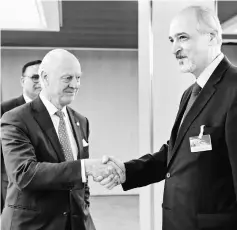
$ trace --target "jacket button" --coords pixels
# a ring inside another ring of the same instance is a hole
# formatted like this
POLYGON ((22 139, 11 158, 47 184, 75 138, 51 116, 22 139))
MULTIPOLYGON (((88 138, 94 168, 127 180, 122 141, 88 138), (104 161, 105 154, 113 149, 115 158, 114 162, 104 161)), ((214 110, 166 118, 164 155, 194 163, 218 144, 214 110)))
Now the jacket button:
POLYGON ((169 172, 166 174, 166 178, 170 178, 170 176, 171 176, 169 172))

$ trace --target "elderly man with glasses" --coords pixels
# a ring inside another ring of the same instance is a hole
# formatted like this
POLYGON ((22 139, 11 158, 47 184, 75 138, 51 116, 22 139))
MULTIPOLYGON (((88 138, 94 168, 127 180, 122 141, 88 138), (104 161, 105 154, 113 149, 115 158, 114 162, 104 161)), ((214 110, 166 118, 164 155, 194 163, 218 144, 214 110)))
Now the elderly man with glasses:
MULTIPOLYGON (((1 103, 1 117, 6 112, 14 108, 24 104, 31 101, 37 97, 41 90, 41 86, 39 80, 38 70, 40 63, 41 65, 41 60, 37 60, 26 63, 23 67, 22 70, 21 83, 23 90, 23 92, 21 96, 5 101, 1 103)), ((1 213, 4 206, 5 201, 8 182, 8 178, 6 173, 5 166, 2 153, 2 148, 1 150, 1 213)))

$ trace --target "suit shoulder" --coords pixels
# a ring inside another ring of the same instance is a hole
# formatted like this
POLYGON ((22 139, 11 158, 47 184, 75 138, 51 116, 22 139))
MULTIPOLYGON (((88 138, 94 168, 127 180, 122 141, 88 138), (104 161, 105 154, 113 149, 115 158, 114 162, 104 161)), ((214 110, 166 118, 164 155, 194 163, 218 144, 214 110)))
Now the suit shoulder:
POLYGON ((2 120, 9 120, 13 119, 16 120, 20 120, 22 116, 23 117, 27 117, 29 114, 30 107, 30 103, 26 103, 26 104, 21 105, 17 107, 12 108, 12 109, 5 112, 2 117, 2 120))
POLYGON ((82 121, 87 122, 88 120, 86 117, 72 109, 71 107, 68 107, 73 113, 75 117, 82 121))
POLYGON ((1 113, 2 115, 6 112, 16 107, 16 102, 17 98, 15 98, 5 101, 4 100, 1 104, 1 113))
POLYGON ((234 88, 237 88, 237 67, 232 65, 227 69, 226 74, 226 78, 228 85, 234 88))
POLYGON ((235 75, 236 77, 237 71, 237 66, 234 66, 232 63, 228 69, 227 68, 227 73, 231 75, 235 75))
POLYGON ((13 98, 9 100, 5 101, 1 103, 1 115, 2 115, 6 112, 10 110, 23 104, 25 104, 25 101, 23 95, 20 96, 16 98, 13 98))

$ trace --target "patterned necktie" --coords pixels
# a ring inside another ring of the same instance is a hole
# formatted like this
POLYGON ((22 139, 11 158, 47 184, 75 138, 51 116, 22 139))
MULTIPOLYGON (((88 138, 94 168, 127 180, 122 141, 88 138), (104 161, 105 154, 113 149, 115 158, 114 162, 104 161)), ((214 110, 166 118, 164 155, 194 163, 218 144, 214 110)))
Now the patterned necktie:
POLYGON ((69 137, 67 131, 65 121, 63 117, 64 117, 64 113, 60 110, 58 110, 55 114, 60 118, 58 130, 58 134, 60 143, 65 157, 66 162, 67 161, 72 161, 74 160, 73 155, 72 149, 70 145, 69 137))
POLYGON ((201 88, 196 82, 193 86, 192 90, 191 95, 187 104, 185 111, 183 115, 182 120, 180 124, 181 127, 181 123, 182 125, 184 119, 191 108, 193 104, 198 96, 202 88, 201 88))

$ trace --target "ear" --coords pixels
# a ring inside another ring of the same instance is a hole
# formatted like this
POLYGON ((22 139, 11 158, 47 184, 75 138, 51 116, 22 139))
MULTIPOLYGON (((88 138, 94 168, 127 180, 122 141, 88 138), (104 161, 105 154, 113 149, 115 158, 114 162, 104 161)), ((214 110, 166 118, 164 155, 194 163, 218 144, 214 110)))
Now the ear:
POLYGON ((21 86, 23 87, 25 79, 25 77, 23 76, 21 76, 20 81, 21 86))
POLYGON ((48 76, 46 72, 44 71, 42 71, 40 77, 41 78, 43 83, 47 85, 48 85, 48 76))
POLYGON ((209 36, 209 46, 213 46, 217 45, 218 41, 217 34, 213 33, 210 33, 209 36))

